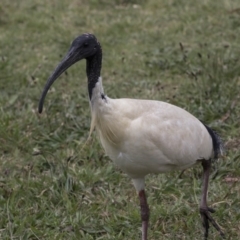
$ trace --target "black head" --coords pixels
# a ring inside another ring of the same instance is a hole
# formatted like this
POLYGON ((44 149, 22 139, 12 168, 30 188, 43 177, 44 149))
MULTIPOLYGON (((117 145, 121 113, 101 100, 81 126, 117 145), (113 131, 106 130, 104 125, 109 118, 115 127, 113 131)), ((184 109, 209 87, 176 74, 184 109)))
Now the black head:
POLYGON ((64 58, 60 63, 52 74, 47 81, 47 82, 43 90, 39 103, 38 110, 40 114, 42 111, 44 100, 47 93, 49 89, 55 80, 65 71, 71 66, 78 61, 82 60, 83 59, 87 59, 87 60, 92 58, 99 52, 101 52, 101 47, 95 36, 92 34, 86 33, 82 35, 77 37, 72 43, 70 48, 68 52, 64 58))
POLYGON ((101 48, 99 43, 96 38, 93 34, 86 33, 80 36, 79 36, 73 41, 69 50, 70 53, 71 51, 73 55, 74 54, 77 60, 77 61, 90 58, 95 55, 97 51, 101 48))

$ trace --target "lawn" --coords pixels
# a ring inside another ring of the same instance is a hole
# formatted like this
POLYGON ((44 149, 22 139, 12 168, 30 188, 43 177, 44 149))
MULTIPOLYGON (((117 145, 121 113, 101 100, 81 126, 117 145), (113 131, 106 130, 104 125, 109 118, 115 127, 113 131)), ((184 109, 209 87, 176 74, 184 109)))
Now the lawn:
MULTIPOLYGON (((84 61, 73 66, 55 82, 47 96, 42 115, 37 112, 38 101, 46 80, 67 51, 73 39, 82 33, 90 32, 96 35, 103 48, 103 65, 102 74, 105 91, 111 98, 130 97, 166 101, 184 108, 217 131, 221 136, 225 144, 225 155, 213 165, 209 190, 209 206, 215 208, 214 218, 219 223, 226 235, 226 239, 240 240, 240 5, 239 0, 200 1, 186 0, 116 0, 112 1, 106 0, 59 0, 27 0, 17 1, 1 0, 0 5, 0 239, 77 239, 96 240, 105 239, 134 240, 140 239, 141 227, 138 198, 128 176, 117 169, 105 154, 95 133, 87 142, 91 118, 88 99, 84 61)), ((148 175, 146 183, 146 189, 151 212, 149 240, 203 239, 203 230, 198 210, 201 187, 201 165, 183 172, 175 172, 159 175, 148 175)), ((220 239, 216 230, 211 226, 209 239, 220 239)))

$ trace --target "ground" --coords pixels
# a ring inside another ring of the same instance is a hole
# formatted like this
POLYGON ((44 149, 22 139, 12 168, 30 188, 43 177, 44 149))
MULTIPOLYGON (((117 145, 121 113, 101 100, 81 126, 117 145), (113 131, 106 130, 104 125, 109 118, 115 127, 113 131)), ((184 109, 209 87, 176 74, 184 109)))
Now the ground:
MULTIPOLYGON (((116 98, 122 97, 151 99, 166 101, 184 108, 217 131, 225 143, 225 155, 215 163, 211 175, 209 191, 209 205, 215 209, 214 217, 221 226, 228 239, 236 240, 240 238, 240 110, 240 5, 238 0, 201 1, 167 0, 132 1, 120 0, 111 1, 83 0, 62 1, 32 0, 13 1, 1 0, 0 9, 0 239, 120 239, 140 239, 141 227, 137 195, 128 177, 117 169, 101 148, 96 134, 87 142, 90 124, 90 117, 84 61, 75 65, 56 81, 46 99, 43 114, 37 114, 38 101, 43 87, 48 77, 68 49, 72 40, 77 36, 85 32, 93 32, 101 43, 103 50, 103 65, 102 74, 105 91, 109 97, 116 98)), ((149 239, 203 239, 203 231, 198 210, 201 187, 201 167, 199 166, 181 173, 177 172, 147 177, 146 186, 151 213, 149 239)), ((220 239, 216 230, 211 227, 209 239, 220 239)))

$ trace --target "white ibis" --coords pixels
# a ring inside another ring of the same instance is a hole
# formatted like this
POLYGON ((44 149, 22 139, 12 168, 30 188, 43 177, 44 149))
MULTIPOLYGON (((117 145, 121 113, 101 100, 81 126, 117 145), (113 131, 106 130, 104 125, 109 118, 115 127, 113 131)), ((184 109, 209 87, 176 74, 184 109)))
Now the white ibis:
POLYGON ((90 135, 95 127, 100 138, 102 146, 107 154, 120 169, 127 173, 132 180, 139 197, 140 203, 142 226, 142 240, 147 240, 147 236, 149 217, 149 209, 145 192, 145 175, 152 173, 163 173, 175 170, 183 170, 201 162, 203 169, 203 184, 200 203, 200 213, 204 229, 204 239, 208 238, 209 221, 215 227, 222 237, 224 237, 224 233, 211 215, 215 211, 207 205, 207 199, 208 185, 211 165, 211 161, 221 155, 222 151, 222 146, 220 138, 212 129, 205 125, 195 117, 183 109, 165 102, 148 100, 130 99, 111 99, 104 93, 101 76, 102 50, 100 44, 94 35, 86 33, 76 38, 73 42, 68 52, 47 81, 40 99, 38 111, 42 112, 45 97, 50 87, 59 76, 72 65, 78 61, 86 58, 86 70, 88 82, 88 89, 92 118, 91 122, 90 135))

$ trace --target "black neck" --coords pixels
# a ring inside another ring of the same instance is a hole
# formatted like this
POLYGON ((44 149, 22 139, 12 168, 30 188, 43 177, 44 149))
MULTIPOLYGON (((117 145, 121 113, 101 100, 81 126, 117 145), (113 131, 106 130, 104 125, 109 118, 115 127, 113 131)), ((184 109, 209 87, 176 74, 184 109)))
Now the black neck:
POLYGON ((88 87, 89 97, 91 101, 92 96, 92 92, 95 86, 99 79, 101 73, 102 55, 102 51, 100 47, 93 57, 87 59, 86 70, 87 75, 88 79, 88 87))

